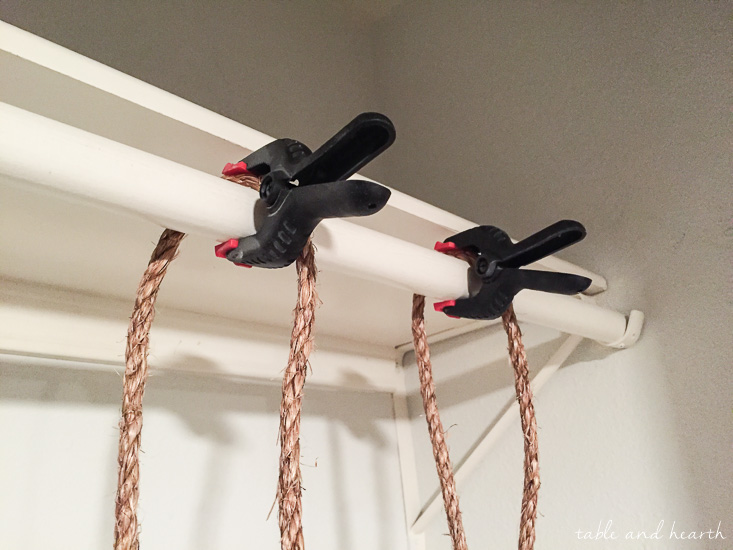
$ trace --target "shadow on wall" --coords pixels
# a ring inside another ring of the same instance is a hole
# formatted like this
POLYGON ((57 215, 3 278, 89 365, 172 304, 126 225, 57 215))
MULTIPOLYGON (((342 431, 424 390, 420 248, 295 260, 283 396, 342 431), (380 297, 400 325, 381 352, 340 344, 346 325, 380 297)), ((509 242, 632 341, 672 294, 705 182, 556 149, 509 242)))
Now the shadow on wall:
MULTIPOLYGON (((143 437, 143 462, 155 463, 155 475, 147 476, 141 516, 156 514, 156 529, 160 523, 158 502, 163 498, 197 499, 192 504, 196 521, 184 526, 192 548, 211 547, 213 533, 220 532, 223 519, 232 514, 232 499, 221 492, 223 487, 256 483, 265 487, 251 487, 241 495, 246 499, 270 492, 275 501, 277 442, 280 387, 219 376, 209 376, 161 370, 152 372, 145 395, 146 425, 143 437), (252 457, 270 447, 272 472, 256 473, 267 457, 252 457), (160 461, 176 461, 161 478, 160 461), (267 480, 251 480, 253 475, 267 480)), ((385 422, 392 422, 391 400, 388 395, 307 389, 304 401, 302 468, 323 465, 308 475, 319 506, 326 500, 335 521, 324 533, 313 530, 311 537, 335 537, 341 548, 355 547, 349 537, 354 534, 352 484, 355 468, 374 468, 363 475, 372 484, 373 494, 359 505, 369 513, 374 535, 380 539, 379 549, 394 547, 395 503, 401 489, 382 473, 393 467, 380 452, 364 453, 364 461, 354 462, 355 447, 391 451, 385 422)), ((82 439, 97 440, 91 447, 104 449, 107 466, 90 469, 104 472, 106 498, 111 508, 97 536, 103 540, 112 534, 111 518, 116 464, 117 431, 114 423, 119 417, 121 376, 110 369, 59 368, 1 363, 0 368, 0 404, 16 412, 18 403, 31 405, 29 411, 43 415, 72 410, 87 417, 102 410, 110 429, 101 433, 79 432, 80 426, 67 426, 71 438, 79 441, 63 453, 86 452, 91 445, 82 439)), ((28 441, 11 441, 13 460, 51 461, 58 448, 54 444, 28 447, 28 441)), ((192 363, 204 372, 215 368, 202 357, 187 357, 184 361, 189 369, 192 363)), ((23 412, 5 416, 5 422, 24 423, 23 412)), ((276 510, 266 528, 277 530, 276 510)), ((266 511, 272 503, 262 501, 253 508, 266 511)), ((41 440, 44 436, 42 428, 30 439, 41 440)), ((99 460, 87 455, 72 460, 99 460)))
MULTIPOLYGON (((440 343, 435 349, 436 377, 436 389, 439 406, 443 412, 444 428, 450 437, 451 457, 456 469, 461 468, 465 459, 475 451, 479 444, 497 425, 499 421, 516 402, 513 370, 506 354, 506 337, 501 327, 495 327, 481 337, 474 333, 440 343), (454 363, 458 374, 446 375, 445 355, 454 363), (464 415, 456 414, 456 409, 463 409, 464 415), (447 424, 451 419, 455 419, 453 424, 447 424)), ((568 336, 562 335, 530 345, 536 340, 536 327, 526 326, 527 332, 525 336, 531 376, 533 379, 568 336)), ((593 361, 601 360, 617 350, 590 343, 580 354, 577 350, 562 365, 560 372, 581 365, 585 368, 593 361)), ((411 417, 424 417, 419 389, 407 393, 411 417)), ((520 430, 518 417, 512 421, 509 438, 514 439, 520 430)), ((547 410, 539 405, 538 422, 541 430, 545 424, 547 410)), ((413 355, 410 359, 410 378, 418 378, 413 355)), ((419 422, 419 438, 425 445, 424 422, 419 422)), ((431 500, 439 497, 439 489, 428 496, 431 500)), ((538 397, 534 405, 538 407, 538 397)), ((556 380, 549 383, 561 383, 556 380)))
MULTIPOLYGON (((146 391, 145 408, 166 409, 184 421, 192 433, 219 443, 232 443, 232 435, 226 427, 224 419, 226 413, 258 414, 279 413, 281 390, 273 385, 218 374, 214 376, 185 372, 192 369, 200 372, 217 373, 217 365, 203 357, 188 356, 178 364, 167 365, 166 369, 151 370, 146 391), (199 395, 204 407, 191 407, 189 401, 180 400, 180 394, 199 395), (221 396, 243 397, 241 399, 228 399, 221 396)), ((16 385, 0 384, 0 400, 20 400, 77 404, 113 405, 119 407, 121 392, 121 373, 106 369, 62 368, 37 367, 0 362, 0 373, 2 377, 31 380, 43 383, 46 389, 41 393, 20 391, 16 385), (57 394, 53 389, 65 385, 73 385, 87 390, 74 393, 57 394)), ((384 438, 372 425, 372 420, 392 420, 392 411, 372 407, 368 415, 355 417, 350 414, 339 416, 331 402, 342 400, 343 393, 333 390, 306 387, 307 394, 304 400, 304 413, 337 421, 357 437, 363 439, 380 448, 386 445, 384 438)))
MULTIPOLYGON (((439 395, 439 406, 447 408, 471 401, 513 386, 514 382, 513 371, 506 356, 496 360, 477 363, 468 370, 464 370, 457 375, 443 378, 437 383, 439 395)), ((562 337, 532 347, 528 352, 532 355, 531 372, 532 377, 536 374, 543 364, 542 358, 549 358, 552 353, 556 351, 566 337, 562 337)), ((459 347, 461 343, 446 342, 441 348, 444 352, 459 347)), ((419 389, 408 393, 408 399, 412 401, 421 399, 419 389)), ((603 356, 614 351, 599 347, 603 356)), ((571 357, 566 364, 577 362, 571 357)))

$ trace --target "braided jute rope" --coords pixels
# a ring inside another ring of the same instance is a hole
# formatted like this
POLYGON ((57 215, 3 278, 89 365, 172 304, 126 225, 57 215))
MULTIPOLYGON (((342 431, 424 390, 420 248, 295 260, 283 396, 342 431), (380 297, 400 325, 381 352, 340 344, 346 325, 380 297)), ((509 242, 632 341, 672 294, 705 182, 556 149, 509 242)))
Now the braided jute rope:
MULTIPOLYGON (((518 546, 519 550, 530 550, 534 549, 538 491, 540 486, 538 456, 537 427, 532 400, 527 359, 520 329, 511 304, 502 317, 503 325, 507 334, 509 355, 514 369, 516 394, 519 405, 522 430, 524 437, 524 481, 518 546)), ((442 493, 454 550, 467 548, 451 464, 437 405, 428 345, 424 322, 424 296, 414 294, 412 312, 412 332, 420 380, 420 389, 442 493)))
MULTIPOLYGON (((142 425, 142 404, 148 373, 149 332, 154 318, 157 294, 170 264, 176 256, 180 244, 185 234, 166 228, 161 235, 138 286, 135 303, 128 329, 125 358, 126 362, 123 383, 122 408, 118 461, 118 485, 116 497, 115 513, 114 550, 139 550, 139 523, 137 517, 140 472, 139 459, 142 425)), ((247 175, 223 177, 228 180, 258 190, 260 179, 247 175)))
MULTIPOLYGON (((310 239, 296 262, 296 270, 298 279, 297 288, 298 295, 294 315, 294 323, 291 337, 288 363, 283 378, 280 414, 279 440, 281 449, 279 464, 279 474, 277 495, 279 524, 282 550, 304 550, 304 542, 302 522, 302 482, 300 466, 300 430, 302 397, 309 364, 308 360, 313 347, 313 328, 318 300, 316 289, 317 268, 315 262, 315 247, 310 239)), ((246 175, 224 177, 231 181, 259 190, 259 179, 246 175)))
POLYGON ((148 372, 149 333, 155 314, 155 304, 158 292, 169 265, 175 257, 180 243, 185 235, 177 231, 165 229, 160 237, 138 286, 135 304, 128 329, 125 359, 126 363, 123 383, 122 416, 120 423, 118 486, 116 498, 114 544, 115 550, 139 550, 139 533, 137 515, 137 507, 139 495, 139 453, 141 441, 142 420, 142 403, 148 372))
MULTIPOLYGON (((279 464, 279 474, 277 495, 279 524, 282 550, 304 550, 304 542, 302 520, 302 481, 300 467, 300 430, 302 397, 309 364, 308 360, 313 347, 313 328, 317 303, 316 280, 315 247, 310 239, 296 262, 298 298, 294 312, 294 323, 291 337, 288 363, 283 377, 280 413, 279 440, 281 450, 279 464)), ((259 190, 259 179, 246 175, 226 177, 226 179, 259 190)))
POLYGON ((448 521, 449 530, 454 550, 466 550, 467 546, 450 458, 438 409, 430 359, 430 354, 425 327, 424 316, 425 297, 414 293, 412 308, 412 330, 413 340, 420 381, 420 388, 437 470, 440 482, 443 499, 448 521))
POLYGON ((540 486, 538 454, 537 426, 533 404, 526 353, 522 340, 522 334, 516 319, 513 304, 502 314, 502 322, 508 338, 508 351, 514 371, 516 395, 519 407, 522 431, 524 436, 524 482, 521 512, 519 542, 518 546, 519 550, 533 550, 535 541, 535 525, 537 514, 538 491, 540 486))
POLYGON ((294 323, 291 337, 288 363, 283 377, 279 435, 281 449, 279 467, 278 499, 279 521, 282 550, 304 550, 304 543, 302 521, 300 454, 300 439, 301 405, 305 381, 309 364, 308 360, 313 347, 313 330, 315 310, 318 300, 316 284, 315 248, 310 239, 296 262, 296 269, 298 277, 298 296, 294 314, 294 323))

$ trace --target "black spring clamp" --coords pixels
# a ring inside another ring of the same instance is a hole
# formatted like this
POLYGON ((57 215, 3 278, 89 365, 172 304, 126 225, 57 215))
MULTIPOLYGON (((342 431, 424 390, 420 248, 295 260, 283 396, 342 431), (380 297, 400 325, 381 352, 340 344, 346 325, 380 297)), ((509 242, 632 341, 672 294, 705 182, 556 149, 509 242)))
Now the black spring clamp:
POLYGON ((583 239, 586 234, 585 228, 578 221, 562 220, 515 244, 503 230, 493 226, 479 226, 457 234, 435 245, 435 250, 470 260, 469 283, 471 297, 434 303, 434 309, 452 317, 487 320, 499 318, 510 305, 516 294, 525 289, 569 295, 585 291, 590 285, 592 280, 579 275, 519 268, 559 251, 583 239))
POLYGON ((236 164, 228 164, 223 171, 224 175, 251 174, 260 178, 260 197, 255 207, 256 234, 237 239, 231 239, 215 247, 216 256, 225 258, 238 265, 249 267, 278 268, 288 266, 299 256, 311 234, 321 220, 330 218, 373 215, 384 207, 390 196, 390 190, 374 182, 363 180, 346 180, 392 144, 395 138, 395 127, 386 116, 376 113, 362 113, 314 152, 302 143, 292 139, 278 139, 252 153, 236 164))

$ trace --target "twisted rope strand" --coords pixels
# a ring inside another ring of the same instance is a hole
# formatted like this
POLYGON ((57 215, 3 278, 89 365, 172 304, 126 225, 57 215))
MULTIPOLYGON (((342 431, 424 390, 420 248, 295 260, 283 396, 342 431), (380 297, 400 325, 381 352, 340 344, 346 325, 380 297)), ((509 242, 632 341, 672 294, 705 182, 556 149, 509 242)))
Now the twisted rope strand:
MULTIPOLYGON (((118 461, 118 483, 115 510, 114 550, 139 550, 139 524, 137 516, 137 508, 139 497, 139 478, 140 472, 139 459, 142 424, 142 404, 148 373, 149 334, 155 314, 155 304, 158 292, 169 265, 177 255, 178 248, 185 234, 167 228, 161 235, 137 289, 136 299, 128 329, 125 358, 126 362, 123 384, 122 407, 118 461)), ((244 174, 236 176, 221 176, 225 179, 259 191, 259 178, 244 174)))
POLYGON ((512 305, 502 314, 502 320, 508 339, 508 350, 514 371, 516 395, 519 406, 522 430, 524 438, 524 481, 518 546, 519 550, 533 550, 535 541, 535 527, 537 512, 538 492, 540 485, 538 454, 537 426, 532 399, 532 394, 529 378, 528 364, 525 350, 522 340, 522 335, 512 305))
MULTIPOLYGON (((288 363, 283 377, 280 413, 279 440, 281 447, 277 496, 279 524, 282 550, 304 550, 304 540, 302 522, 302 480, 300 468, 300 428, 303 391, 307 374, 309 357, 313 347, 313 328, 317 303, 316 280, 315 248, 310 239, 296 262, 296 269, 298 277, 298 297, 294 313, 294 323, 291 337, 288 363)), ((233 176, 223 176, 228 180, 254 189, 259 191, 260 179, 244 174, 233 176)))
POLYGON ((412 314, 412 328, 413 340, 420 381, 420 388, 437 471, 440 481, 443 499, 448 521, 449 530, 454 550, 466 550, 467 546, 453 473, 443 428, 438 409, 427 337, 424 320, 425 297, 416 293, 413 297, 412 314))
POLYGON ((260 179, 255 176, 247 174, 240 174, 231 176, 227 175, 222 175, 221 178, 238 184, 243 186, 248 187, 258 192, 260 188, 260 179))
POLYGON ((137 515, 137 508, 139 496, 139 454, 141 441, 142 419, 142 403, 148 372, 149 333, 155 314, 155 304, 158 292, 169 265, 177 255, 179 245, 185 234, 167 228, 161 235, 138 286, 136 299, 128 330, 125 358, 126 362, 123 387, 118 463, 118 487, 116 496, 114 546, 115 550, 139 550, 139 529, 137 515))
MULTIPOLYGON (((154 318, 157 294, 170 262, 174 259, 184 234, 167 228, 161 236, 140 282, 128 331, 122 412, 120 428, 118 491, 116 499, 115 550, 139 550, 139 530, 136 512, 139 495, 139 454, 142 424, 142 402, 148 371, 149 332, 154 318)), ((283 380, 279 436, 281 447, 278 495, 281 550, 304 550, 302 519, 300 456, 300 433, 301 404, 309 357, 313 347, 312 333, 317 302, 315 248, 310 240, 296 262, 298 277, 298 299, 295 310, 289 359, 283 380)), ((454 550, 467 550, 466 542, 450 459, 438 410, 424 320, 425 296, 413 295, 412 331, 420 377, 421 392, 454 550)), ((515 386, 524 436, 525 469, 520 529, 519 550, 532 550, 534 546, 539 481, 537 431, 525 351, 514 311, 511 305, 501 318, 508 337, 509 353, 515 373, 515 386)), ((227 180, 259 190, 259 179, 248 175, 224 176, 227 180)))
POLYGON ((296 262, 296 269, 298 276, 298 298, 294 313, 294 324, 291 337, 289 358, 282 385, 279 437, 281 446, 278 491, 279 526, 281 533, 281 550, 304 550, 302 518, 300 455, 300 440, 301 404, 308 367, 308 359, 313 347, 313 329, 315 310, 318 299, 315 286, 316 282, 315 248, 310 239, 296 262))
MULTIPOLYGON (((502 316, 503 325, 507 334, 509 355, 514 370, 516 395, 519 406, 522 430, 524 437, 524 478, 518 550, 532 550, 536 539, 535 530, 537 511, 538 492, 540 485, 538 453, 537 427, 529 378, 528 363, 520 329, 512 305, 502 316)), ((466 550, 466 543, 452 469, 437 406, 429 348, 424 323, 424 296, 413 295, 412 331, 424 408, 442 493, 454 550, 466 550)))

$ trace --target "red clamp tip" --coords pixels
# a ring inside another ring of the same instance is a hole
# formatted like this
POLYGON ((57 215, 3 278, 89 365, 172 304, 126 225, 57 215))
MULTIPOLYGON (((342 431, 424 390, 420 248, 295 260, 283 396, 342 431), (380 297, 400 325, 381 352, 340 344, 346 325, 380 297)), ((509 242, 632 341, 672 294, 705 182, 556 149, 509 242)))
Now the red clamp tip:
POLYGON ((247 175, 256 176, 247 169, 247 165, 242 161, 235 164, 227 163, 222 171, 222 174, 228 176, 247 175))
MULTIPOLYGON (((461 317, 454 316, 444 312, 444 309, 447 307, 454 306, 456 302, 455 300, 445 300, 447 301, 438 302, 434 303, 434 310, 438 312, 443 312, 449 317, 457 319, 461 317)), ((444 243, 439 243, 442 244, 444 243)), ((451 244, 453 243, 448 243, 451 244)))
MULTIPOLYGON (((228 252, 238 247, 238 239, 230 239, 226 241, 219 244, 214 247, 215 255, 220 258, 226 258, 228 252)), ((248 268, 252 267, 251 265, 240 263, 235 263, 235 265, 248 268)))
MULTIPOLYGON (((434 246, 435 250, 442 253, 449 253, 458 249, 455 243, 451 242, 436 242, 434 246)), ((449 317, 457 319, 461 317, 454 316, 444 312, 445 307, 455 306, 455 300, 445 300, 447 301, 438 302, 434 303, 434 307, 435 311, 444 313, 449 317)))
POLYGON ((445 253, 451 251, 457 250, 455 243, 451 242, 435 242, 434 249, 439 252, 445 253))

